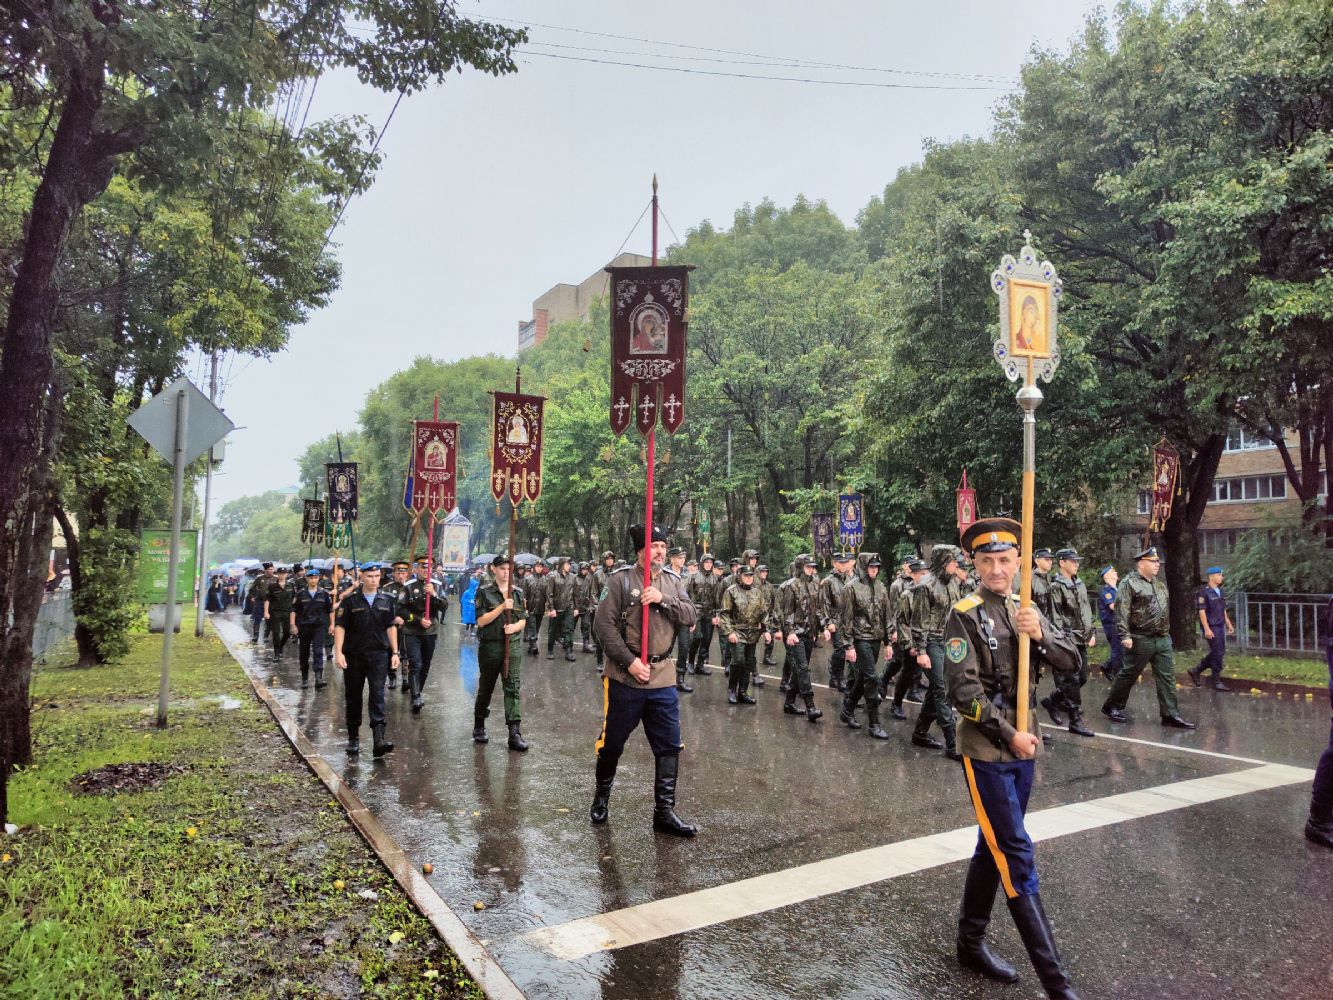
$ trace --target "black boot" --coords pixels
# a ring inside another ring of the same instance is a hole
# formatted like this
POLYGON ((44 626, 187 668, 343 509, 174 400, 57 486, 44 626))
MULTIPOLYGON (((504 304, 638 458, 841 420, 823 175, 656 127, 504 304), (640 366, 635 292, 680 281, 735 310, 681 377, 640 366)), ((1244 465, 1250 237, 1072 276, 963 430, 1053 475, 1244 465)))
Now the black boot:
POLYGON ((693 693, 694 688, 685 682, 685 674, 682 672, 678 672, 676 684, 675 686, 677 691, 684 693, 693 693))
POLYGON ((891 706, 889 713, 891 717, 897 720, 905 720, 907 717, 901 705, 901 704, 895 702, 891 706))
POLYGON ((315 686, 316 690, 324 689, 327 686, 324 680, 324 674, 323 670, 315 670, 315 686))
POLYGON ((709 676, 711 672, 708 668, 706 663, 702 658, 696 663, 694 671, 697 676, 709 676))
POLYGON ((413 673, 410 677, 411 703, 411 709, 414 714, 420 713, 424 704, 417 676, 413 673))
POLYGON ((590 810, 590 820, 595 825, 604 824, 609 817, 609 799, 617 769, 617 761, 606 759, 599 755, 596 765, 595 774, 596 785, 594 797, 590 810))
POLYGON ((472 735, 475 744, 485 744, 489 742, 485 727, 485 719, 482 717, 474 717, 474 729, 472 735))
POLYGON ((697 827, 681 820, 674 811, 677 783, 679 760, 678 755, 671 754, 656 757, 655 794, 655 807, 653 817, 653 827, 655 831, 681 837, 694 837, 697 832, 697 827))
POLYGON ((1043 987, 1051 1000, 1078 1000, 1077 994, 1073 991, 1069 978, 1062 965, 1055 943, 1051 926, 1042 906, 1039 894, 1014 897, 1008 901, 1009 908, 1034 968, 1043 987))
POLYGON ((507 723, 509 735, 508 740, 509 749, 519 752, 527 752, 529 745, 520 732, 520 722, 516 721, 507 723))
POLYGON ((306 690, 309 686, 309 678, 307 670, 303 670, 301 677, 301 689, 306 690))
POLYGON ((385 740, 385 724, 381 723, 372 727, 373 739, 373 757, 378 758, 384 756, 394 750, 394 744, 385 740))
MULTIPOLYGON (((737 704, 752 705, 756 704, 756 700, 748 694, 748 686, 746 678, 742 677, 737 684, 735 690, 737 704)), ((744 672, 742 671, 733 671, 736 672, 744 672)))
POLYGON ((994 898, 1000 882, 999 874, 993 863, 974 855, 967 871, 958 927, 957 946, 958 961, 962 966, 993 980, 1009 983, 1018 981, 1020 977, 1014 967, 991 951, 984 937, 990 920, 994 898))
POLYGON ((350 731, 347 744, 345 750, 346 754, 350 756, 360 754, 359 729, 350 731))
POLYGON ((565 647, 564 655, 564 659, 569 662, 576 662, 576 656, 574 655, 572 645, 565 647))
POLYGON ((766 682, 762 676, 756 670, 752 675, 753 682, 756 687, 764 686, 766 682))
POLYGON ((784 714, 799 715, 804 714, 802 710, 797 708, 795 703, 798 692, 793 689, 789 689, 786 694, 783 707, 784 714))
POLYGON ((943 727, 945 742, 945 755, 950 759, 958 762, 962 762, 962 756, 957 749, 956 732, 956 724, 951 723, 943 727))
POLYGON ((806 706, 806 715, 809 722, 816 723, 823 714, 821 710, 816 707, 815 699, 813 693, 809 693, 802 696, 806 706))
POLYGON ((547 660, 555 660, 554 648, 552 647, 548 647, 547 652, 547 660))
POLYGON ((855 712, 855 706, 849 694, 844 697, 841 711, 839 717, 839 721, 850 728, 855 730, 861 728, 861 723, 856 719, 855 712))
POLYGON ((1091 737, 1095 736, 1094 731, 1087 727, 1084 722, 1082 712, 1080 708, 1071 707, 1068 731, 1073 734, 1085 737, 1091 737))
POLYGON ((912 744, 916 746, 931 749, 943 749, 944 743, 929 734, 930 725, 932 720, 923 712, 918 718, 911 737, 912 744))
POLYGON ((867 705, 867 735, 872 738, 883 740, 887 740, 889 738, 887 733, 880 724, 878 703, 867 705))
POLYGON ((1045 708, 1051 720, 1052 724, 1058 727, 1063 727, 1066 721, 1061 713, 1060 707, 1055 694, 1051 694, 1041 699, 1040 703, 1041 707, 1045 708))

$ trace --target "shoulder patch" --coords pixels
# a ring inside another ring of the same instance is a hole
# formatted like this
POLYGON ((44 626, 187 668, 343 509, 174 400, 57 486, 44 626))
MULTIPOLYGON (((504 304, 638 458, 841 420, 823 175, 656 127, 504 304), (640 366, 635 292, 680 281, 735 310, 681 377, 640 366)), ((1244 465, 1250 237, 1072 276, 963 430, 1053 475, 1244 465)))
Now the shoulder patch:
POLYGON ((966 640, 958 637, 948 639, 946 646, 946 655, 949 660, 954 663, 960 663, 966 658, 968 650, 968 644, 966 640))
POLYGON ((980 606, 983 602, 982 597, 974 593, 963 598, 953 604, 953 610, 960 612, 965 612, 980 606))

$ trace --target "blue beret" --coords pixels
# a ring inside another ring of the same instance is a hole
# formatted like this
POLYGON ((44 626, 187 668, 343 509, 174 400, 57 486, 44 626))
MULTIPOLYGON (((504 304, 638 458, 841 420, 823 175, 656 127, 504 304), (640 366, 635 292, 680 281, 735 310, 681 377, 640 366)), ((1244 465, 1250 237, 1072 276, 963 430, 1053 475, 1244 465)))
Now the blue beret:
POLYGON ((308 577, 315 576, 319 576, 319 570, 313 567, 305 570, 305 576, 308 577))
POLYGON ((1223 569, 1219 566, 1213 566, 1207 568, 1205 572, 1207 576, 1208 575, 1219 574, 1223 574, 1223 569))

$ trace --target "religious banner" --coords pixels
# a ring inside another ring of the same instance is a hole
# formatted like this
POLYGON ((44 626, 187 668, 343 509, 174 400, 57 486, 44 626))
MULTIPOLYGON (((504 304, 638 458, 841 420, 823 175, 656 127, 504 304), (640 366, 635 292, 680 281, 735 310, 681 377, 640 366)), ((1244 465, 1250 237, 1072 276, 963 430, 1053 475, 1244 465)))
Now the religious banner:
POLYGON ((696 533, 701 543, 706 544, 711 541, 711 518, 707 510, 702 508, 697 509, 696 528, 696 533))
POLYGON ((455 511, 440 522, 441 538, 438 567, 442 572, 463 572, 467 570, 469 562, 471 522, 459 512, 455 511))
POLYGON ((413 421, 413 444, 411 456, 412 485, 411 508, 418 512, 429 511, 433 519, 442 511, 448 512, 455 507, 457 490, 456 459, 458 440, 458 423, 449 421, 413 421))
POLYGON ((348 547, 351 537, 351 526, 358 518, 358 468, 355 462, 326 463, 327 515, 328 530, 326 536, 326 542, 330 548, 339 549, 348 547))
POLYGON ((415 512, 413 505, 414 487, 414 481, 413 448, 409 448, 409 456, 407 466, 403 496, 402 501, 402 506, 406 512, 411 513, 415 512))
POLYGON ((542 486, 542 448, 545 397, 512 392, 493 392, 493 415, 491 437, 491 492, 497 503, 507 494, 515 508, 523 501, 536 502, 540 495, 542 486))
POLYGON ((1163 437, 1155 447, 1153 454, 1153 478, 1151 496, 1150 517, 1148 531, 1162 531, 1171 514, 1179 467, 1179 451, 1163 437))
POLYGON ((306 499, 303 503, 303 510, 301 532, 301 541, 306 542, 323 542, 325 531, 325 505, 323 501, 306 499))
POLYGON ((1001 258, 1000 265, 991 275, 991 289, 999 298, 1000 331, 991 352, 1011 382, 1024 378, 1025 384, 1034 384, 1036 377, 1050 383, 1062 359, 1058 344, 1058 305, 1063 285, 1050 261, 1039 261, 1031 242, 1031 232, 1024 232, 1025 242, 1017 259, 1007 254, 1001 258))
POLYGON ((674 433, 685 421, 685 368, 688 315, 688 275, 693 266, 607 267, 611 276, 611 391, 610 424, 617 436, 633 424, 644 437, 654 430, 659 420, 668 433, 674 433))
POLYGON ((827 562, 833 555, 835 532, 835 516, 831 513, 817 513, 812 515, 811 524, 813 543, 813 550, 816 558, 827 562))
POLYGON ((858 549, 864 540, 864 521, 863 496, 855 492, 839 495, 839 521, 838 530, 840 542, 845 548, 858 549))
POLYGON ((957 525, 960 539, 965 531, 977 520, 976 511, 976 494, 974 489, 968 486, 966 470, 964 470, 961 483, 956 492, 956 513, 957 525))

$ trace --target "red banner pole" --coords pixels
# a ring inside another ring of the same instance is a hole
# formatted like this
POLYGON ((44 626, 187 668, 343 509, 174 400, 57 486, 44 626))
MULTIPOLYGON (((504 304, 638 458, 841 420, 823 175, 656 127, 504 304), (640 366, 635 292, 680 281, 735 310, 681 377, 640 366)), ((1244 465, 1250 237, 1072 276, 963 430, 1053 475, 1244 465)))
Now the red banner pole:
MULTIPOLYGON (((435 521, 434 513, 430 513, 428 527, 427 577, 426 584, 425 618, 429 619, 431 610, 431 594, 433 579, 433 532, 435 521)), ((438 394, 434 397, 433 412, 433 420, 438 423, 438 413, 439 405, 438 394)), ((416 560, 416 553, 409 553, 409 558, 416 560)))
MULTIPOLYGON (((646 460, 647 464, 646 490, 644 590, 651 588, 651 559, 653 528, 656 411, 654 409, 654 423, 647 436, 646 460)), ((658 263, 658 182, 655 173, 652 182, 652 266, 656 267, 658 263)), ((651 654, 649 642, 649 605, 643 602, 640 644, 640 657, 647 666, 651 654)))

